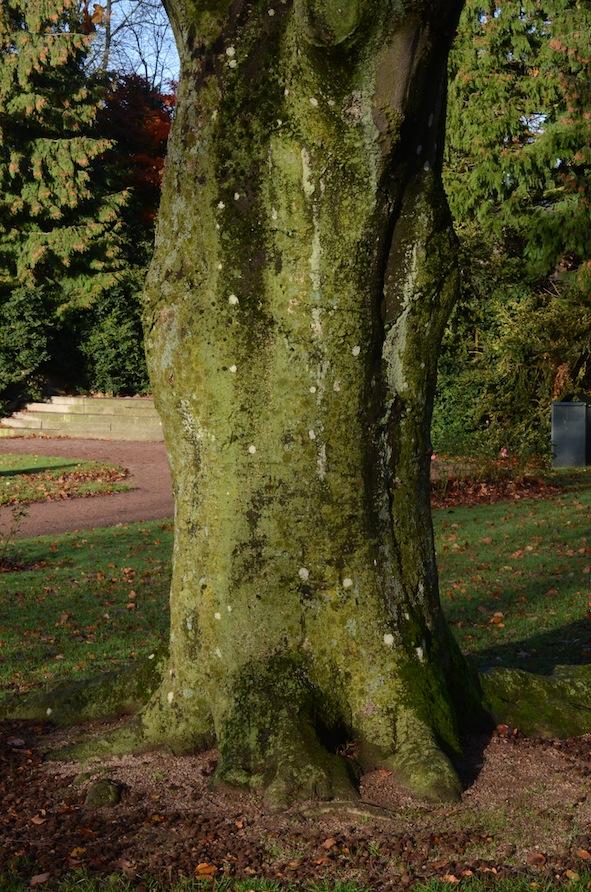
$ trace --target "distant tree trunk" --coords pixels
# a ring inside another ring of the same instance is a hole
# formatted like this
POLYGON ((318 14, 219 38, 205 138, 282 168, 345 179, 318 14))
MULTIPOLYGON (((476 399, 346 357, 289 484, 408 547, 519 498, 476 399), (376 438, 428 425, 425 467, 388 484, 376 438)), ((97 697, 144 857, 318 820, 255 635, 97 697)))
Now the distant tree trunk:
POLYGON ((457 794, 457 779, 441 749, 458 752, 457 703, 475 703, 476 685, 448 631, 440 608, 429 502, 430 420, 440 339, 457 291, 456 243, 440 178, 445 109, 447 55, 460 3, 401 4, 348 0, 189 4, 168 2, 182 63, 179 105, 167 163, 156 250, 147 288, 147 338, 150 369, 174 473, 176 514, 169 673, 143 719, 147 734, 188 749, 214 733, 222 754, 218 775, 232 783, 266 784, 273 798, 341 792, 347 782, 341 763, 325 749, 351 735, 359 741, 362 762, 393 766, 414 790, 438 798, 457 794))

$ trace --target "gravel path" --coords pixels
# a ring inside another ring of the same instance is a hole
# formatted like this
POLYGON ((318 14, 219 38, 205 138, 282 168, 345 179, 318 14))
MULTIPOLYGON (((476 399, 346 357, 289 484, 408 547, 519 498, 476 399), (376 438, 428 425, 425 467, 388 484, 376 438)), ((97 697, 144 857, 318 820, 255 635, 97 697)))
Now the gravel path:
MULTIPOLYGON (((170 472, 164 443, 72 439, 8 438, 0 440, 0 453, 47 455, 88 460, 99 460, 127 468, 130 474, 125 482, 133 488, 130 492, 108 494, 94 497, 35 503, 28 506, 28 514, 20 526, 18 537, 27 537, 107 526, 130 522, 172 517, 174 510, 170 472)), ((10 509, 3 507, 0 511, 0 537, 11 523, 10 509)))

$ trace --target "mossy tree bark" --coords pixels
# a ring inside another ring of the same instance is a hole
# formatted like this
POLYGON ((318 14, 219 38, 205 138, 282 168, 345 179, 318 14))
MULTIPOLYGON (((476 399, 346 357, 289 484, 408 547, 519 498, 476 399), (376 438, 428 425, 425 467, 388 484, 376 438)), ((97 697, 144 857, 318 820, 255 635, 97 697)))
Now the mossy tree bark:
POLYGON ((429 503, 430 416, 440 338, 457 290, 456 244, 439 176, 445 112, 446 56, 460 8, 456 0, 424 4, 365 0, 230 2, 167 0, 183 65, 179 101, 167 164, 155 254, 147 286, 146 324, 149 365, 173 470, 176 512, 169 671, 143 717, 143 736, 188 749, 215 735, 222 755, 217 775, 230 782, 267 785, 271 797, 342 793, 348 784, 341 765, 325 744, 351 734, 360 742, 362 761, 393 765, 411 787, 427 796, 454 796, 458 781, 444 752, 458 751, 458 704, 470 709, 477 701, 477 685, 457 651, 440 610, 429 503))

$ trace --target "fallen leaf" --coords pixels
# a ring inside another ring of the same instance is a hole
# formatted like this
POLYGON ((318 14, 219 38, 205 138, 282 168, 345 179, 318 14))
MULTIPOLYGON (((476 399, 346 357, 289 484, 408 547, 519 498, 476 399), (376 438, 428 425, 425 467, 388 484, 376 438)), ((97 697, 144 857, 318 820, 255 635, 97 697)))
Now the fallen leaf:
POLYGON ((580 848, 576 850, 575 855, 579 858, 584 860, 588 860, 591 859, 591 854, 588 850, 581 848, 580 848))
POLYGON ((541 866, 545 864, 547 859, 543 853, 539 852, 530 852, 527 856, 526 860, 530 865, 535 866, 541 866))
POLYGON ((40 885, 46 882, 50 878, 50 874, 47 872, 35 875, 31 878, 30 883, 31 886, 35 886, 40 885))
POLYGON ((35 816, 31 818, 31 823, 35 824, 36 825, 41 825, 45 823, 47 819, 39 815, 35 815, 35 816))
POLYGON ((452 884, 456 884, 460 882, 459 878, 452 874, 445 874, 442 878, 443 882, 452 884))
POLYGON ((337 838, 333 837, 329 837, 322 843, 322 847, 326 850, 328 850, 332 848, 336 845, 337 842, 337 838))
POLYGON ((567 869, 564 873, 564 874, 568 879, 572 881, 577 880, 580 878, 579 874, 575 871, 571 869, 567 869))
POLYGON ((217 872, 218 868, 214 865, 206 862, 202 862, 197 865, 194 872, 196 876, 213 876, 217 872))

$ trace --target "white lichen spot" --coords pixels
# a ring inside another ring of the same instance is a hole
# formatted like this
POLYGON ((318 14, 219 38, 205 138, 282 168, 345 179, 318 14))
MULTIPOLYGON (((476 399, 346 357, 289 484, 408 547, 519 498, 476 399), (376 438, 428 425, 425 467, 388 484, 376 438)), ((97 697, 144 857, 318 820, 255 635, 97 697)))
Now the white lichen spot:
POLYGON ((416 152, 417 155, 420 155, 422 152, 423 148, 421 144, 420 143, 417 147, 416 152))
POLYGON ((273 8, 269 8, 268 13, 268 15, 272 17, 273 16, 275 15, 275 11, 273 8))
POLYGON ((309 389, 309 391, 311 394, 315 394, 317 389, 316 386, 312 385, 309 389))
POLYGON ((315 186, 312 180, 312 172, 309 153, 305 147, 301 148, 302 172, 302 184, 304 193, 308 199, 312 196, 315 190, 315 186))
POLYGON ((352 351, 351 351, 353 356, 356 357, 360 355, 361 349, 359 345, 355 345, 352 349, 352 351))
POLYGON ((278 213, 276 209, 274 208, 272 208, 271 215, 273 221, 276 221, 278 218, 278 213))
POLYGON ((219 621, 220 619, 221 621, 221 613, 219 612, 215 612, 214 614, 214 618, 219 621))
POLYGON ((235 56, 236 51, 234 46, 228 46, 225 51, 227 56, 231 58, 235 56))
POLYGON ((220 199, 217 206, 218 210, 223 210, 225 207, 225 203, 221 200, 220 199))
POLYGON ((206 584, 206 577, 202 576, 199 580, 199 583, 198 583, 200 587, 204 587, 206 584))
POLYGON ((277 126, 281 127, 283 123, 282 119, 277 119, 277 126))
MULTIPOLYGON (((321 338, 323 334, 323 328, 321 314, 321 309, 316 307, 312 309, 312 317, 311 328, 316 338, 321 338)), ((320 287, 320 277, 314 273, 314 268, 312 264, 312 258, 311 261, 311 277, 313 286, 315 291, 318 291, 320 287)))
POLYGON ((217 231, 218 229, 218 232, 221 228, 220 224, 216 222, 215 227, 217 231))
POLYGON ((345 577, 343 580, 343 587, 345 588, 349 588, 353 586, 353 581, 350 577, 345 577))
POLYGON ((218 270, 222 270, 223 266, 224 265, 220 262, 218 262, 217 267, 218 270))
POLYGON ((182 694, 183 692, 183 697, 186 699, 190 699, 194 696, 194 692, 192 689, 186 688, 184 688, 182 694))
POLYGON ((172 704, 174 697, 174 693, 173 691, 169 691, 167 695, 167 700, 169 704, 172 704))
POLYGON ((309 577, 309 571, 306 567, 301 567, 298 571, 299 576, 302 581, 306 581, 309 577))
POLYGON ((155 658, 155 654, 153 653, 148 656, 149 661, 150 660, 153 660, 155 658))
POLYGON ((419 660, 419 662, 424 663, 425 661, 425 656, 424 647, 419 645, 416 649, 416 653, 419 660))
POLYGON ((394 643, 394 636, 390 633, 386 633, 383 637, 384 644, 388 647, 392 647, 394 643))
POLYGON ((320 447, 318 451, 317 464, 317 470, 318 476, 320 480, 324 480, 326 475, 326 467, 327 463, 326 452, 326 444, 323 443, 320 447))
POLYGON ((341 388, 340 382, 337 380, 335 380, 333 384, 333 391, 336 392, 340 392, 341 388))
POLYGON ((237 366, 233 364, 229 367, 229 371, 233 374, 235 374, 237 371, 237 366))
POLYGON ((228 613, 231 613, 233 608, 232 609, 232 605, 227 605, 227 609, 228 613))
POLYGON ((49 716, 52 714, 52 709, 48 707, 46 710, 46 715, 49 716))
POLYGON ((228 299, 228 303, 233 306, 237 305, 239 302, 239 298, 233 293, 229 295, 228 299))
POLYGON ((316 108, 319 104, 317 99, 314 97, 310 97, 309 100, 309 102, 311 106, 316 108))
POLYGON ((424 162, 423 169, 427 172, 429 171, 431 166, 429 161, 428 160, 424 162))
POLYGON ((314 430, 312 429, 311 428, 308 432, 308 435, 310 440, 314 440, 316 439, 316 435, 314 430))
POLYGON ((193 627, 193 620, 191 616, 188 616, 186 620, 186 626, 189 631, 192 631, 193 627))
POLYGON ((214 652, 217 657, 220 658, 223 656, 219 647, 216 647, 214 652))
POLYGON ((228 65, 231 68, 236 68, 237 66, 237 60, 234 58, 233 58, 229 60, 228 65))
POLYGON ((234 200, 237 201, 240 199, 240 194, 239 192, 235 192, 233 198, 234 196, 234 200))
POLYGON ((256 447, 254 444, 250 444, 248 447, 248 452, 253 455, 256 453, 256 447))
POLYGON ((284 95, 287 96, 289 95, 290 91, 288 87, 285 87, 284 91, 284 95))

